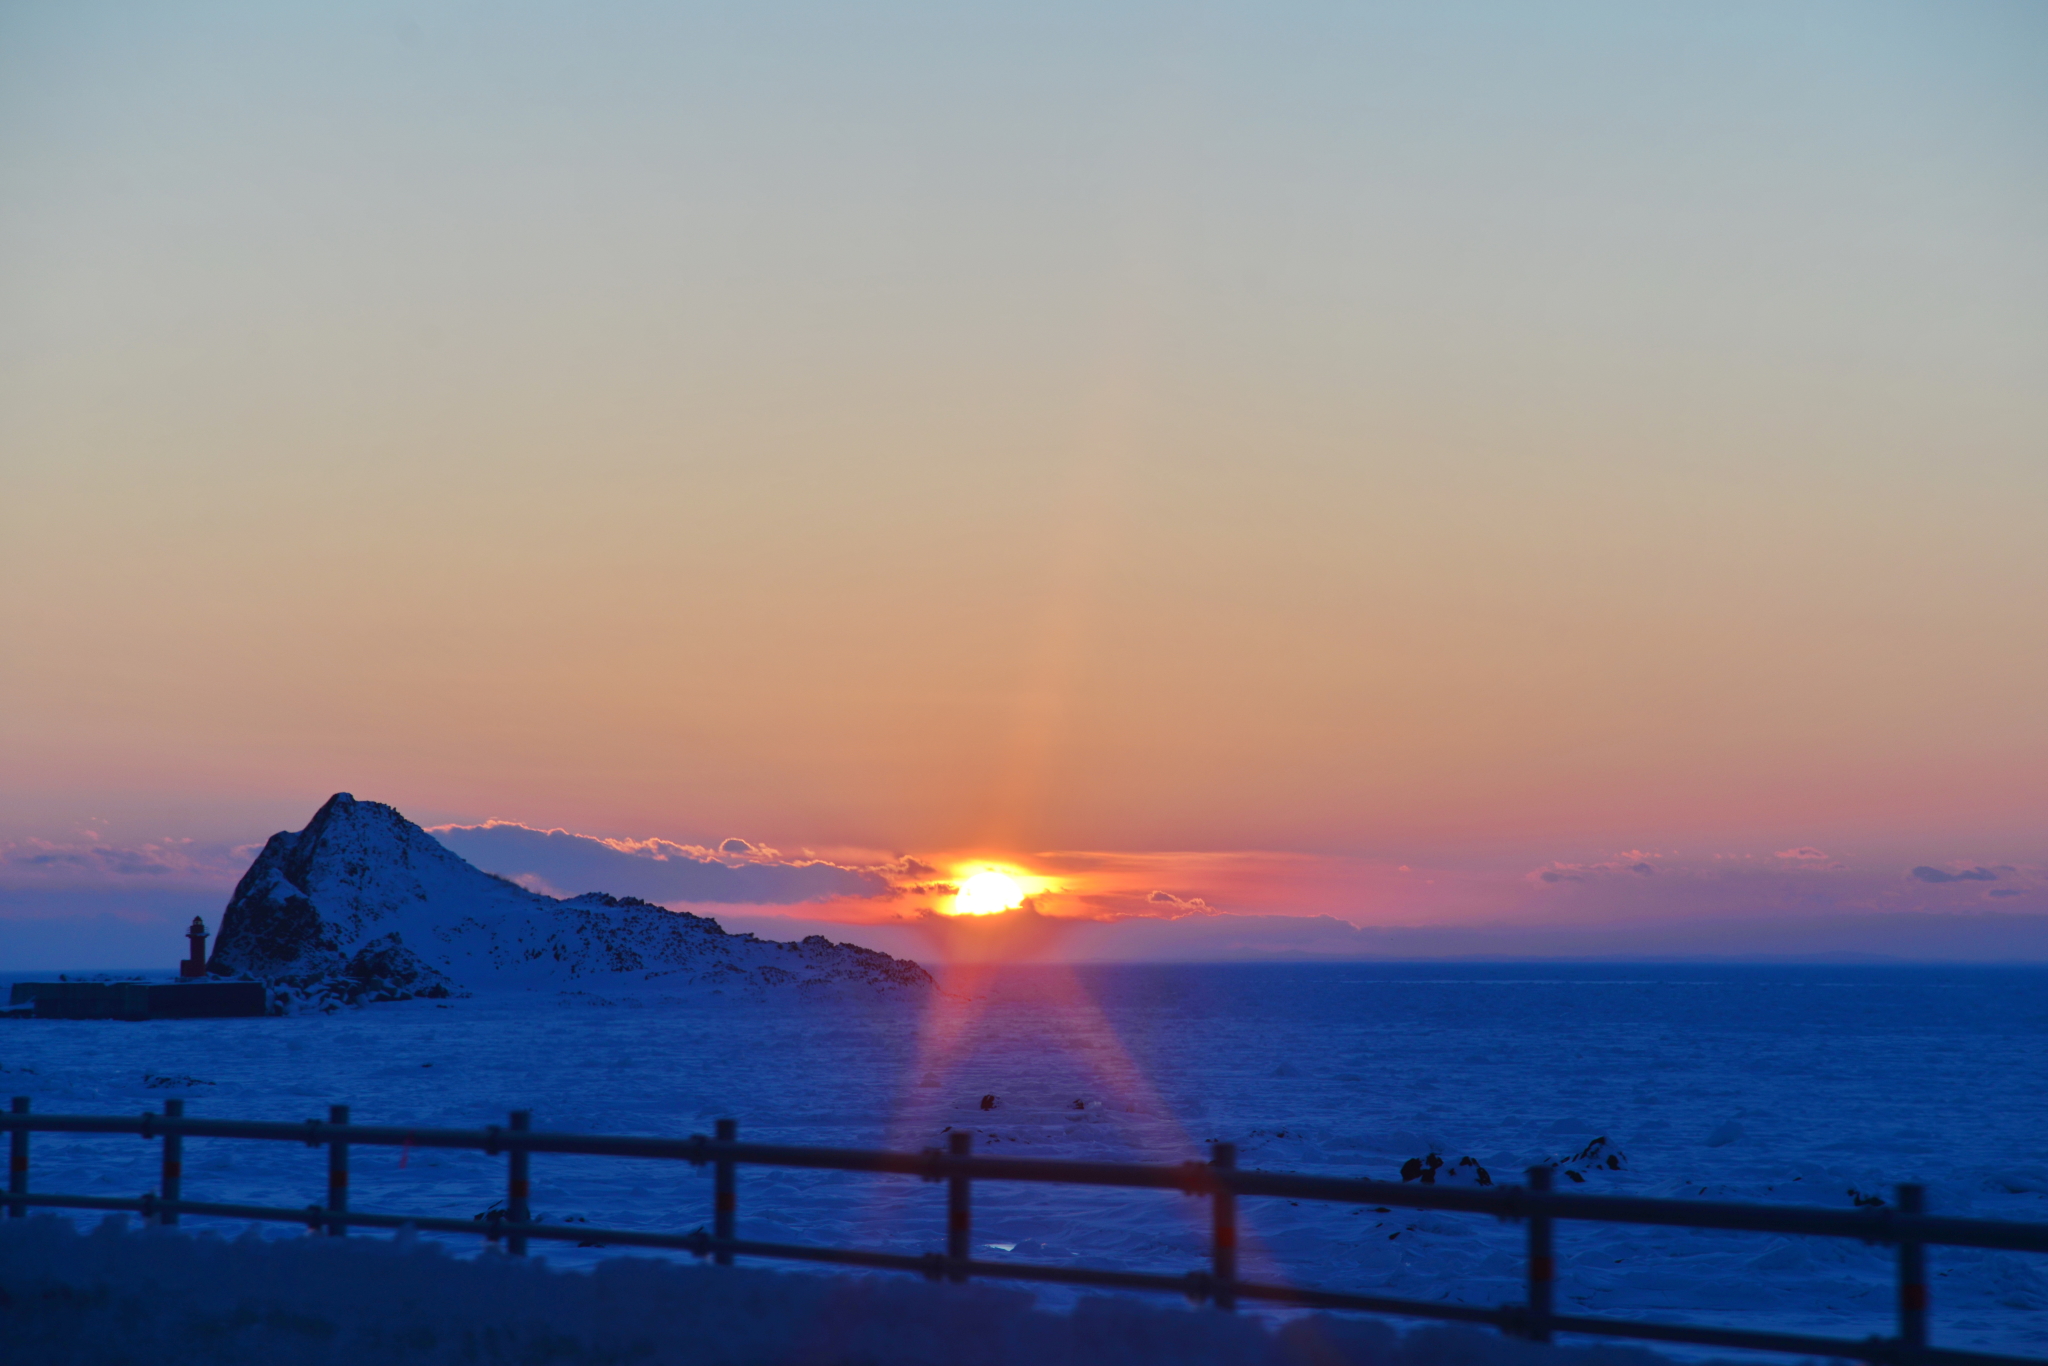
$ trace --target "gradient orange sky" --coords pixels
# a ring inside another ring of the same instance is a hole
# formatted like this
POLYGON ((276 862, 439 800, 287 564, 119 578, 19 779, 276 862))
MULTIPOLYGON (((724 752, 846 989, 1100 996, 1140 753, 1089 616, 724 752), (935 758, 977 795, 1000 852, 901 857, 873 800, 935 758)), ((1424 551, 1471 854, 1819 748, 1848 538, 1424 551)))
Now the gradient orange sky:
POLYGON ((2045 12, 2032 5, 1388 6, 679 7, 621 4, 123 7, 85 3, 0 13, 0 836, 70 845, 256 841, 344 787, 429 823, 504 819, 607 836, 1020 859, 1050 850, 1240 852, 1526 874, 1634 849, 1866 851, 1874 866, 2039 861, 2048 800, 2048 111, 2045 12))

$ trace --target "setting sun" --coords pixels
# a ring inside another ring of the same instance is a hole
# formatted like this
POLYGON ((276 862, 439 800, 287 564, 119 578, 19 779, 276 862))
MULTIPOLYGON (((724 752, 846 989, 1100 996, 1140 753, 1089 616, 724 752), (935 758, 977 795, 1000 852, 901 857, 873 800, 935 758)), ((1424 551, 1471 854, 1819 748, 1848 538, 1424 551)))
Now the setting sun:
POLYGON ((994 868, 987 868, 961 881, 951 913, 955 915, 985 915, 998 913, 1020 905, 1028 894, 1023 885, 1015 878, 994 868))

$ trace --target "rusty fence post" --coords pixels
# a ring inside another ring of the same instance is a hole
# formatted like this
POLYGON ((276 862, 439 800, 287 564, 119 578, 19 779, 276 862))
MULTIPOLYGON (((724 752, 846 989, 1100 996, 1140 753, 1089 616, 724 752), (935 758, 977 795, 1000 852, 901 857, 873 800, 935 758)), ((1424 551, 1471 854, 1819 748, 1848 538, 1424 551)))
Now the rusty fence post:
MULTIPOLYGON (((159 1199, 164 1202, 176 1202, 181 1198, 182 1180, 182 1134, 168 1130, 162 1135, 161 1172, 159 1199)), ((170 1119, 182 1117, 185 1103, 179 1099, 167 1099, 163 1106, 163 1117, 170 1119)), ((167 1208, 159 1214, 159 1223, 166 1226, 178 1223, 178 1216, 174 1209, 167 1208)))
MULTIPOLYGON (((349 1156, 347 1142, 338 1139, 329 1142, 328 1153, 327 1207, 329 1214, 337 1216, 345 1215, 348 1206, 349 1156)), ((329 1124, 346 1127, 350 1121, 350 1111, 348 1105, 331 1105, 329 1111, 329 1124)), ((337 1217, 328 1222, 327 1233, 333 1237, 346 1236, 347 1226, 344 1220, 337 1217)))
MULTIPOLYGON (((522 1144, 508 1147, 508 1179, 506 1209, 507 1221, 516 1226, 530 1221, 530 1153, 522 1144)), ((531 1126, 531 1110, 510 1111, 509 1128, 513 1134, 527 1133, 531 1126)), ((508 1233, 507 1250, 511 1255, 522 1256, 527 1254, 528 1239, 522 1230, 508 1233)))
MULTIPOLYGON (((722 1242, 734 1239, 736 1219, 736 1195, 735 1164, 729 1159, 721 1158, 714 1161, 714 1202, 713 1235, 715 1240, 722 1242)), ((737 1125, 734 1119, 721 1119, 716 1121, 714 1133, 718 1143, 736 1142, 737 1125)), ((717 1265, 732 1265, 734 1255, 728 1250, 721 1249, 713 1255, 717 1265)))
MULTIPOLYGON (((9 1174, 9 1194, 25 1196, 28 1192, 29 1162, 29 1131, 18 1127, 10 1133, 9 1174)), ((18 1116, 26 1116, 30 1110, 30 1097, 16 1096, 11 1099, 10 1112, 18 1116)), ((9 1218, 24 1218, 28 1209, 24 1204, 14 1203, 9 1206, 9 1218)))
MULTIPOLYGON (((968 1281, 966 1266, 971 1257, 971 1229, 970 1178, 962 1172, 950 1175, 948 1187, 947 1257, 950 1264, 949 1279, 956 1284, 968 1281)), ((956 1131, 949 1136, 949 1148, 951 1156, 965 1158, 971 1152, 971 1133, 956 1131)))
MULTIPOLYGON (((1234 1311, 1236 1307, 1237 1254, 1238 1250, 1237 1197, 1233 1190, 1219 1183, 1212 1192, 1212 1301, 1219 1310, 1234 1311)), ((1219 1173, 1232 1173, 1236 1169, 1237 1149, 1234 1143, 1219 1142, 1212 1144, 1211 1166, 1219 1173)))
MULTIPOLYGON (((1902 1356, 1909 1362, 1921 1359, 1927 1346, 1929 1298, 1926 1276, 1925 1244, 1914 1240, 1904 1240, 1898 1246, 1898 1337, 1902 1356)), ((1897 1206, 1899 1214, 1915 1216, 1925 1213, 1925 1188, 1916 1182, 1897 1186, 1897 1206)))
MULTIPOLYGON (((1531 1211, 1527 1221, 1528 1254, 1527 1337, 1537 1342, 1551 1342, 1550 1319, 1553 1313, 1555 1268, 1552 1218, 1549 1214, 1531 1211)), ((1538 1196, 1548 1194, 1552 1190, 1553 1173, 1549 1167, 1539 1166, 1527 1170, 1527 1189, 1538 1196)))

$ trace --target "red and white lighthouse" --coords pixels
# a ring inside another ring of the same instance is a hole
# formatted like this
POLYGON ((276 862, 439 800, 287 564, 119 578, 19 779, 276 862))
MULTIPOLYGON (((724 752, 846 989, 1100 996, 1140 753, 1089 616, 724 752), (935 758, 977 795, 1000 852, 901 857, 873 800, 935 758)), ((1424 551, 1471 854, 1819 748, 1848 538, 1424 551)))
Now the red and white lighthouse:
POLYGON ((206 975, 206 946, 207 930, 202 917, 195 916, 187 932, 192 956, 180 963, 180 978, 198 978, 206 975))

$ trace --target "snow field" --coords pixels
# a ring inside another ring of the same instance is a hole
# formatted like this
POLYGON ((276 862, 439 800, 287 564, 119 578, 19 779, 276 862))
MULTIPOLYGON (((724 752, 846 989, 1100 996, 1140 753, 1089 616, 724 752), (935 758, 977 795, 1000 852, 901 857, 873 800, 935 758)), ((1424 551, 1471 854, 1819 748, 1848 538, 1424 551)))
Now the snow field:
POLYGON ((1028 1294, 982 1286, 938 1286, 907 1278, 789 1275, 755 1269, 695 1267, 639 1258, 608 1260, 581 1274, 495 1253, 463 1260, 416 1238, 193 1236, 171 1229, 128 1230, 117 1217, 84 1234, 59 1217, 0 1222, 0 1338, 10 1359, 115 1366, 328 1366, 529 1363, 634 1363, 638 1366, 1190 1366, 1659 1366, 1656 1356, 1630 1348, 1548 1349, 1470 1329, 1422 1329, 1399 1335, 1379 1322, 1313 1316, 1271 1327, 1256 1320, 1117 1298, 1086 1298, 1062 1315, 1035 1309, 1028 1294))

